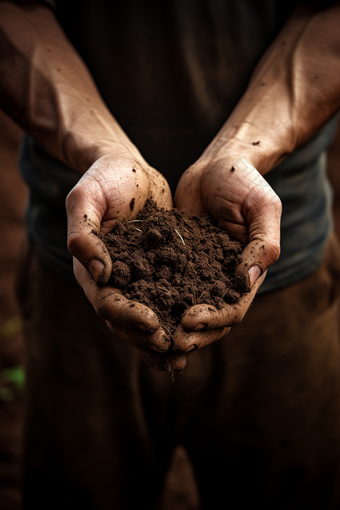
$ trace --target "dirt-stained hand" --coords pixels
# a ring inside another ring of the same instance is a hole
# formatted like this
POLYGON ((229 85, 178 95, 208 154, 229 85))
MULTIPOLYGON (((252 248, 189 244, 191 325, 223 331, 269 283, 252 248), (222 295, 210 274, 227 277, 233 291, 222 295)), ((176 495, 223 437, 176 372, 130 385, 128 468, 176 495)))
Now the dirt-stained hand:
POLYGON ((172 208, 171 191, 165 178, 142 160, 138 161, 124 151, 121 155, 106 155, 97 160, 83 176, 69 194, 66 200, 66 205, 68 220, 68 248, 73 256, 75 277, 99 316, 105 319, 110 329, 124 340, 142 349, 150 349, 156 352, 164 352, 169 348, 170 342, 153 311, 141 303, 132 302, 125 298, 119 290, 106 285, 111 274, 112 265, 110 256, 104 244, 97 235, 111 232, 117 220, 134 219, 143 207, 147 199, 152 197, 160 207, 172 208))
POLYGON ((249 293, 245 294, 236 305, 226 305, 220 311, 210 305, 197 305, 188 309, 174 335, 178 352, 188 352, 211 344, 229 332, 230 327, 240 322, 248 309, 258 289, 265 279, 267 268, 278 259, 280 251, 280 235, 281 201, 263 177, 245 157, 233 158, 229 155, 221 156, 221 150, 218 156, 208 161, 203 159, 190 167, 183 175, 178 185, 175 197, 175 206, 191 215, 201 216, 206 213, 210 214, 221 228, 232 234, 246 246, 242 254, 242 261, 237 268, 237 272, 247 278, 249 286, 249 293))

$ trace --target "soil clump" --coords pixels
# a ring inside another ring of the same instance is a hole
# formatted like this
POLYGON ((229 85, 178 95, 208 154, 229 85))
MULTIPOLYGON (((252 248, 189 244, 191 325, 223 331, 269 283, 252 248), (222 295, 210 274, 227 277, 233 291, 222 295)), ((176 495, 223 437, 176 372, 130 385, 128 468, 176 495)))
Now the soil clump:
POLYGON ((213 305, 219 310, 225 303, 235 304, 244 293, 248 291, 248 283, 246 278, 235 273, 236 267, 241 260, 242 245, 216 226, 210 217, 189 217, 175 209, 169 210, 159 209, 155 203, 149 200, 135 220, 116 223, 114 230, 101 238, 105 243, 112 259, 112 273, 108 283, 114 287, 119 288, 128 299, 145 304, 154 311, 167 331, 173 334, 183 314, 190 307, 201 303, 213 305))

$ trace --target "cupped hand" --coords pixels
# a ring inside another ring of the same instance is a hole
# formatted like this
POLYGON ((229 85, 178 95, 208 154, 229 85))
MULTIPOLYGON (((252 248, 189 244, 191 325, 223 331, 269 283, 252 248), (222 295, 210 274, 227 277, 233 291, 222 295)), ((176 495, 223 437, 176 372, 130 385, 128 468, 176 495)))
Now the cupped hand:
POLYGON ((162 328, 156 315, 152 310, 143 304, 130 301, 123 296, 120 290, 107 285, 112 269, 112 262, 105 245, 98 236, 98 233, 105 234, 111 232, 117 220, 133 220, 144 206, 147 199, 152 197, 159 207, 172 208, 171 191, 165 178, 141 159, 139 160, 123 150, 119 155, 116 150, 115 155, 106 155, 97 160, 83 176, 69 194, 66 200, 68 223, 68 248, 73 256, 75 277, 98 314, 101 318, 105 319, 109 327, 116 335, 139 348, 144 349, 146 354, 151 349, 149 357, 167 351, 170 346, 170 341, 162 328))
POLYGON ((226 305, 219 310, 212 306, 202 304, 191 307, 185 314, 174 335, 175 343, 179 353, 187 353, 215 342, 229 332, 230 328, 242 320, 258 289, 265 279, 267 268, 278 259, 280 252, 280 235, 281 201, 263 177, 245 157, 233 157, 220 151, 216 157, 209 159, 203 158, 189 168, 183 175, 178 185, 175 197, 175 206, 190 215, 201 216, 208 213, 216 221, 220 228, 232 234, 246 246, 242 254, 242 261, 235 270, 248 281, 248 292, 234 305, 226 305))

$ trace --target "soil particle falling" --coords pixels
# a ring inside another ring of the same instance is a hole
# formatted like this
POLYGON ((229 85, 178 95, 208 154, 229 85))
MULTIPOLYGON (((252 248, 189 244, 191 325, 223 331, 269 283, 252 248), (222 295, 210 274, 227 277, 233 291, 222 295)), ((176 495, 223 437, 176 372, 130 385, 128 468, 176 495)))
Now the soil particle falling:
POLYGON ((173 334, 184 312, 193 305, 204 303, 213 305, 219 310, 225 303, 234 304, 248 289, 248 283, 245 278, 235 273, 236 266, 241 260, 240 255, 244 247, 238 242, 231 239, 227 233, 218 229, 213 223, 211 218, 188 217, 176 209, 168 210, 158 209, 154 202, 148 201, 145 207, 139 214, 136 219, 129 222, 117 222, 112 233, 100 237, 105 242, 112 260, 113 268, 109 284, 120 289, 128 299, 143 303, 152 309, 158 316, 162 325, 173 334))
POLYGON ((130 203, 130 210, 133 211, 135 203, 135 198, 132 198, 131 202, 130 203))

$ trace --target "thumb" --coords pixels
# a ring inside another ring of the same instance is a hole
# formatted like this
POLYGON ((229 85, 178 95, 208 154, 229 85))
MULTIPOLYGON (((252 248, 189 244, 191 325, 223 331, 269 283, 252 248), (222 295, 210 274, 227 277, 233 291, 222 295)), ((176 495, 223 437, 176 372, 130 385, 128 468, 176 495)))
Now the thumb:
POLYGON ((70 252, 89 272, 98 285, 102 286, 106 284, 110 277, 112 269, 112 263, 111 258, 105 245, 98 236, 100 229, 103 213, 98 206, 98 202, 93 200, 93 195, 87 193, 83 186, 76 185, 69 194, 66 200, 66 206, 68 222, 67 243, 70 252))
POLYGON ((249 292, 260 275, 265 273, 269 266, 276 262, 280 254, 280 227, 282 208, 281 201, 272 188, 262 176, 245 158, 241 158, 236 164, 242 166, 243 173, 252 181, 253 186, 244 203, 242 209, 242 213, 248 225, 249 231, 249 242, 243 251, 242 256, 242 261, 238 266, 236 270, 238 274, 245 276, 249 284, 249 292))

